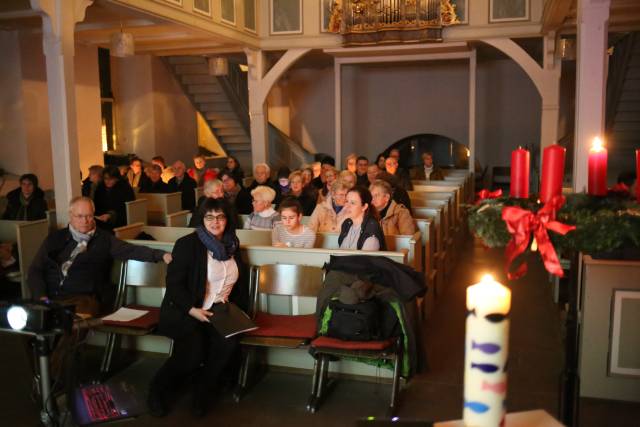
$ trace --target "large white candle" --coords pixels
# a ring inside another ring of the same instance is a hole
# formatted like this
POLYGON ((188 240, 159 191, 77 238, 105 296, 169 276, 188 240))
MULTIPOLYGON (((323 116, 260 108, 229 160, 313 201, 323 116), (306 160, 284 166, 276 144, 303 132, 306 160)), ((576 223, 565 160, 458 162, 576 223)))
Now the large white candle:
POLYGON ((463 417, 464 425, 468 427, 500 427, 506 413, 507 367, 509 323, 508 316, 511 304, 511 291, 503 285, 495 281, 490 275, 486 275, 481 282, 467 288, 467 310, 465 350, 464 400, 463 417))

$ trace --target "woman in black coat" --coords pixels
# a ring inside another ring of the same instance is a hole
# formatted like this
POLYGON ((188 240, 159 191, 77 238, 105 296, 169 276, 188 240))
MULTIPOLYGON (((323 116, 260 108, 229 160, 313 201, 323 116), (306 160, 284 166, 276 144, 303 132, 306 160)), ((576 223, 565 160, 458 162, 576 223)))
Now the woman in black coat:
POLYGON ((36 175, 32 174, 25 174, 20 177, 20 187, 13 190, 7 194, 7 199, 8 203, 2 219, 9 220, 19 220, 30 221, 44 219, 46 218, 47 204, 44 197, 44 193, 38 186, 38 179, 36 175))
POLYGON ((103 228, 110 230, 127 224, 126 209, 125 203, 129 201, 135 200, 135 195, 133 190, 126 179, 121 178, 118 167, 113 166, 109 166, 104 169, 102 182, 97 187, 94 195, 95 211, 95 217, 97 225, 103 228))
POLYGON ((150 385, 148 403, 150 414, 163 417, 168 409, 166 403, 167 393, 181 380, 193 375, 193 413, 198 416, 204 415, 207 402, 211 399, 210 392, 217 384, 221 374, 230 363, 238 347, 238 336, 226 338, 218 333, 209 322, 214 306, 231 301, 246 312, 249 298, 248 286, 242 279, 246 277, 242 268, 239 250, 239 241, 235 233, 235 226, 228 219, 231 215, 228 203, 221 199, 206 199, 204 223, 196 228, 195 232, 179 239, 173 248, 173 261, 169 264, 166 279, 166 292, 161 307, 159 333, 174 339, 173 354, 155 375, 150 385))

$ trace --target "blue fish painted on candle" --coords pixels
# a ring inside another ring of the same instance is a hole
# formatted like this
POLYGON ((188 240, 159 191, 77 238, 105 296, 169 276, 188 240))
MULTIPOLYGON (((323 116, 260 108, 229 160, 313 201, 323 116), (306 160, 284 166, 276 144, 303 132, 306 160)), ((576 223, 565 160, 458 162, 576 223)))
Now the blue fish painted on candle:
POLYGON ((476 413, 484 413, 488 411, 489 410, 489 406, 485 404, 480 402, 470 401, 465 401, 464 403, 464 407, 467 408, 476 413))
POLYGON ((498 352, 501 348, 499 345, 491 343, 478 343, 474 340, 472 340, 472 345, 471 350, 479 350, 484 353, 487 354, 494 354, 498 352))
POLYGON ((471 369, 477 369, 485 373, 493 373, 497 371, 498 371, 499 367, 495 365, 491 364, 481 364, 471 362, 471 369))
POLYGON ((485 315, 485 319, 493 323, 499 323, 503 321, 508 317, 506 314, 498 313, 491 313, 493 314, 489 314, 485 315))

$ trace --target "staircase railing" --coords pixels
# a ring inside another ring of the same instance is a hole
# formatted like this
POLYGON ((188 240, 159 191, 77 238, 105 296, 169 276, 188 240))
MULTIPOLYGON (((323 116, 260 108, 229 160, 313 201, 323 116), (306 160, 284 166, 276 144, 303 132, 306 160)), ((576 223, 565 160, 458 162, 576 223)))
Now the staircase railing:
POLYGON ((228 67, 229 73, 225 76, 217 76, 217 79, 224 91, 238 119, 247 133, 250 134, 250 127, 248 101, 248 90, 247 73, 241 71, 239 64, 230 62, 228 67))
POLYGON ((269 163, 274 166, 287 166, 292 170, 299 167, 303 164, 307 164, 313 162, 313 155, 303 148, 303 147, 273 125, 269 122, 269 163))
POLYGON ((619 41, 614 47, 613 55, 610 57, 609 66, 606 102, 606 118, 605 120, 607 132, 612 131, 614 124, 617 111, 622 94, 627 73, 628 66, 631 59, 636 41, 639 40, 637 33, 630 33, 619 41))

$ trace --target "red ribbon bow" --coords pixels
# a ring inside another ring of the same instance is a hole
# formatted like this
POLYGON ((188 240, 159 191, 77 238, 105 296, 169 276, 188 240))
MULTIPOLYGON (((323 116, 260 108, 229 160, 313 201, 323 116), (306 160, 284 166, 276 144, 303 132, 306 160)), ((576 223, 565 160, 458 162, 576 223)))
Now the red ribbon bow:
POLYGON ((522 263, 513 273, 509 272, 509 268, 514 260, 527 249, 532 231, 536 241, 546 269, 551 273, 559 277, 563 277, 563 272, 556 253, 546 230, 551 230, 557 233, 564 235, 577 227, 555 221, 556 212, 565 202, 564 196, 555 196, 536 213, 517 207, 504 207, 502 213, 502 218, 505 222, 508 230, 512 237, 505 251, 506 258, 506 267, 509 280, 513 280, 522 277, 527 271, 527 263, 522 263))
POLYGON ((477 199, 476 204, 478 204, 483 200, 488 199, 492 199, 501 197, 503 193, 501 188, 497 190, 492 192, 486 189, 483 189, 477 193, 477 199))

